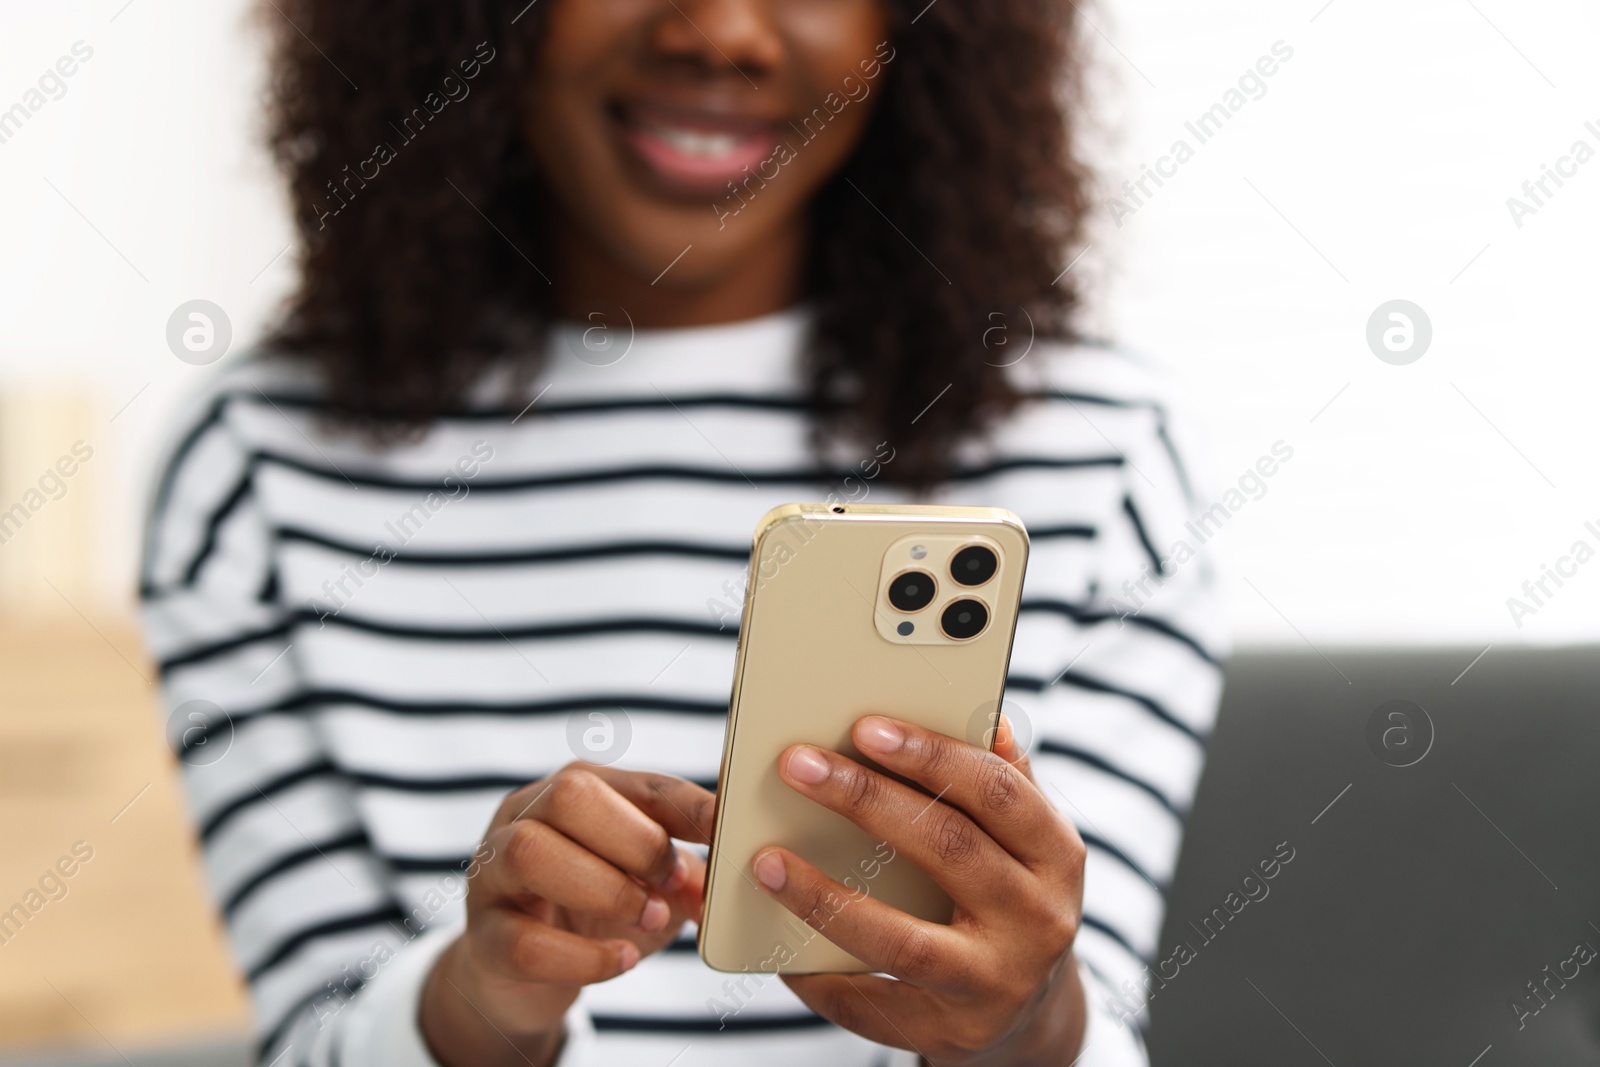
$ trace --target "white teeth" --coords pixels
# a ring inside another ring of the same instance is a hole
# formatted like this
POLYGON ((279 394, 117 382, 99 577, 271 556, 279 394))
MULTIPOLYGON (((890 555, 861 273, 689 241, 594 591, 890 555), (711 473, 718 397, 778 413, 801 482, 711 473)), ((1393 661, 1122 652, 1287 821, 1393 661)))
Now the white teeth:
POLYGON ((650 125, 649 132, 682 153, 700 158, 718 158, 730 155, 740 147, 745 139, 733 134, 723 133, 712 133, 655 125, 650 125))

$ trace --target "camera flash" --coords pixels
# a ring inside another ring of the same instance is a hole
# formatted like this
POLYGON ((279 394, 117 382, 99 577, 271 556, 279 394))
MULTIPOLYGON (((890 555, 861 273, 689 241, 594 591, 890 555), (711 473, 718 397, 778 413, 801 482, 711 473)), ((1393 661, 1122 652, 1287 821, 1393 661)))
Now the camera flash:
POLYGON ((921 545, 915 545, 910 550, 911 558, 918 560, 925 558, 927 554, 927 550, 925 546, 921 545))

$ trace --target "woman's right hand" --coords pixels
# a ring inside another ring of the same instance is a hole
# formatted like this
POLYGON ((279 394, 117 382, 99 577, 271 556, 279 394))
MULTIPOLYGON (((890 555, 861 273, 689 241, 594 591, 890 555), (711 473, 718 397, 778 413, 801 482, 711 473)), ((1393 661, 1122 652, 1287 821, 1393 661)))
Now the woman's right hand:
POLYGON ((605 981, 630 969, 643 957, 672 942, 686 919, 700 919, 705 877, 704 861, 676 849, 671 839, 709 843, 716 796, 686 779, 573 762, 549 777, 512 792, 500 806, 469 871, 466 931, 441 954, 425 985, 419 1010, 420 1028, 435 1057, 446 1067, 553 1064, 564 1039, 562 1019, 584 985, 605 981))

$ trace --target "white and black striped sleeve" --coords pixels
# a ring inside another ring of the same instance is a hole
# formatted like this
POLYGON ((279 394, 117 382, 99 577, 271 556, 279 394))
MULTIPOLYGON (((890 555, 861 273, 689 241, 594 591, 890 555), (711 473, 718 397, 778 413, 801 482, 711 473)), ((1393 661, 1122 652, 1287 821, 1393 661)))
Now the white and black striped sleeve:
MULTIPOLYGON (((1160 956, 1157 944, 1187 814, 1196 790, 1221 691, 1224 638, 1211 564, 1185 528, 1196 507, 1187 469, 1175 443, 1166 405, 1131 374, 1140 387, 1081 408, 1123 456, 1121 484, 1096 533, 1092 583, 1076 603, 1067 592, 1054 604, 1059 640, 1021 650, 1014 661, 1009 694, 1028 719, 1035 775, 1052 802, 1077 827, 1087 846, 1083 915, 1075 951, 1089 974, 1090 1007, 1101 1034, 1137 1039, 1149 1020, 1142 1010, 1127 1009, 1125 982, 1142 991, 1145 966, 1160 956)), ((1039 607, 1069 583, 1031 568, 1023 602, 1039 607)), ((1098 386, 1124 385, 1120 372, 1098 386)), ((1090 1051, 1084 1063, 1100 1063, 1090 1051)))
POLYGON ((160 481, 149 519, 140 588, 147 638, 161 677, 168 738, 179 758, 189 805, 198 829, 208 880, 225 922, 234 958, 249 983, 263 1063, 377 1063, 349 1044, 345 1023, 360 989, 385 977, 375 961, 415 943, 392 889, 392 880, 373 852, 347 783, 326 750, 297 674, 293 628, 275 598, 270 535, 256 492, 252 460, 229 431, 227 402, 216 400, 190 420, 160 481))

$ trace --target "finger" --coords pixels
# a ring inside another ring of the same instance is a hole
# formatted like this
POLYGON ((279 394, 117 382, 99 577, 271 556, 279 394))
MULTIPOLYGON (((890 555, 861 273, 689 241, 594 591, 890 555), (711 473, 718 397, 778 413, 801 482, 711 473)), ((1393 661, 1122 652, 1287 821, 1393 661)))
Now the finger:
POLYGON ((686 869, 667 829, 625 796, 591 766, 577 766, 565 768, 551 779, 550 787, 533 804, 522 822, 539 819, 630 875, 666 891, 680 886, 686 869))
POLYGON ((939 988, 948 986, 960 960, 972 953, 968 939, 951 927, 918 919, 874 897, 867 886, 852 888, 832 879, 805 860, 779 847, 760 851, 752 864, 757 879, 770 895, 830 941, 874 969, 919 986, 939 988))
POLYGON ((515 911, 494 907, 483 912, 480 927, 470 942, 478 963, 487 972, 513 981, 584 985, 608 980, 631 969, 641 957, 637 945, 622 939, 596 940, 553 927, 515 911))
POLYGON ((966 812, 1000 847, 1030 866, 1047 862, 1059 853, 1064 843, 1062 822, 1026 773, 1001 756, 957 739, 901 720, 875 715, 858 720, 852 736, 862 753, 890 770, 920 784, 931 793, 966 812))
POLYGON ((920 1022, 930 1014, 926 993, 912 985, 876 976, 835 974, 781 975, 783 981, 808 1008, 832 1022, 877 1044, 918 1052, 926 1062, 934 1062, 927 1051, 934 1043, 920 1022))
POLYGON ((675 891, 668 893, 669 902, 673 903, 675 911, 698 923, 703 921, 705 890, 708 868, 707 860, 694 853, 683 853, 688 869, 683 884, 675 891))
POLYGON ((684 860, 686 867, 683 883, 674 890, 667 893, 668 899, 692 918, 698 919, 704 900, 704 893, 707 874, 707 864, 705 859, 694 853, 680 850, 680 855, 684 860))
POLYGON ((1038 788, 1038 783, 1033 774, 1029 754, 1021 745, 1014 728, 1008 717, 1001 713, 996 726, 993 749, 994 754, 1022 772, 1038 788))
POLYGON ((669 902, 611 864, 541 820, 522 819, 493 832, 487 840, 495 850, 496 861, 483 866, 484 888, 495 896, 526 910, 542 899, 585 914, 633 925, 650 934, 664 929, 672 915, 669 902))
POLYGON ((680 884, 670 889, 664 887, 657 890, 669 906, 674 924, 680 926, 686 921, 700 922, 703 915, 706 865, 704 860, 692 852, 680 849, 680 856, 686 868, 680 884))
POLYGON ((810 745, 791 746, 779 758, 780 775, 791 787, 856 824, 877 840, 887 842, 941 885, 957 903, 974 912, 988 912, 1018 899, 1029 872, 961 810, 845 757, 810 745))
POLYGON ((613 768, 590 766, 589 771, 599 776, 677 839, 702 844, 710 843, 714 824, 717 794, 678 776, 646 772, 626 771, 613 768))
POLYGON ((630 771, 579 762, 568 765, 550 777, 519 788, 505 796, 490 826, 496 827, 525 816, 554 788, 559 779, 580 772, 599 777, 678 839, 702 844, 709 843, 715 815, 716 794, 682 778, 658 773, 630 771))

